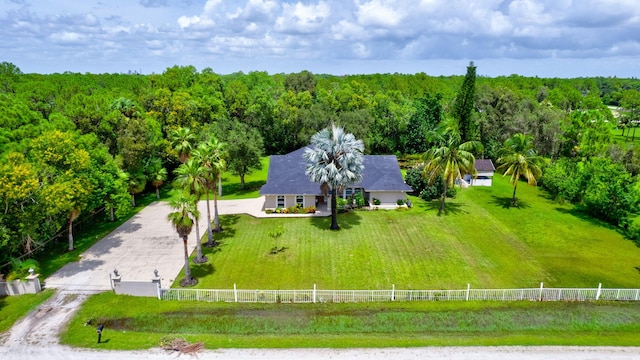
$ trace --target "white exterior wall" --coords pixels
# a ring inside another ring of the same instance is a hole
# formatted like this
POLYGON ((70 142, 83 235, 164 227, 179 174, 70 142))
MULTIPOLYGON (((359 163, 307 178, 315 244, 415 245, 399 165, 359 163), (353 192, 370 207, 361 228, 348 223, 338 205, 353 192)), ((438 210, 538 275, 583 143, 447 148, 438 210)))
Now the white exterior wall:
MULTIPOLYGON (((278 195, 265 195, 264 209, 273 209, 277 208, 277 199, 278 195)), ((303 207, 315 206, 315 195, 303 195, 303 207)), ((287 207, 296 206, 296 195, 284 195, 285 199, 285 208, 287 207)))
POLYGON ((277 196, 275 195, 265 195, 265 199, 264 208, 267 209, 275 209, 277 204, 277 196))
POLYGON ((370 197, 369 201, 371 206, 377 206, 373 204, 373 198, 376 198, 381 201, 379 206, 383 208, 392 207, 394 208, 397 207, 397 200, 400 199, 406 200, 406 194, 403 192, 370 192, 370 197))
POLYGON ((492 179, 490 178, 488 179, 472 179, 472 186, 492 186, 492 179))
POLYGON ((479 177, 483 176, 486 177, 490 177, 487 179, 482 179, 476 178, 471 180, 471 185, 474 186, 492 186, 492 177, 494 176, 494 172, 492 171, 479 171, 477 175, 479 177))

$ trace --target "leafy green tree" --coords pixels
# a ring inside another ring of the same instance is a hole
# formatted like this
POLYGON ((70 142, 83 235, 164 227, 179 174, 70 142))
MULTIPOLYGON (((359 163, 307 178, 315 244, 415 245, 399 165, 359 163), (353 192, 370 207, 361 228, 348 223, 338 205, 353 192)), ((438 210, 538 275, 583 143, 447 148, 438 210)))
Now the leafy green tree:
POLYGON ((441 203, 438 214, 441 215, 445 210, 445 202, 447 195, 447 190, 455 186, 456 181, 461 182, 465 174, 475 174, 475 157, 473 153, 481 151, 482 145, 477 141, 470 141, 462 142, 461 135, 457 127, 457 123, 454 121, 446 124, 436 131, 431 134, 430 138, 436 145, 424 154, 425 165, 423 174, 428 180, 429 184, 433 184, 440 179, 444 179, 444 187, 441 196, 441 203))
POLYGON ((630 222, 631 217, 638 211, 638 202, 639 196, 635 179, 621 165, 612 163, 609 159, 601 158, 592 158, 585 164, 582 172, 583 196, 580 205, 584 210, 589 215, 603 220, 617 226, 627 227, 630 222))
MULTIPOLYGON (((176 175, 174 182, 178 187, 188 192, 195 203, 196 207, 203 194, 208 192, 207 185, 207 168, 200 164, 197 157, 194 157, 178 167, 174 172, 176 175)), ((207 258, 203 256, 201 245, 199 229, 199 216, 194 217, 196 229, 196 239, 197 257, 193 260, 197 263, 203 263, 207 261, 207 258)))
MULTIPOLYGON (((638 121, 640 121, 640 90, 625 90, 622 94, 620 104, 625 109, 621 120, 633 127, 632 143, 635 138, 635 131, 638 126, 638 121)), ((630 130, 627 134, 627 141, 628 139, 630 130)))
POLYGON ((305 161, 305 172, 312 182, 319 183, 324 194, 331 190, 331 209, 332 215, 331 230, 340 230, 337 220, 337 194, 345 187, 361 180, 364 168, 363 161, 363 155, 364 147, 362 141, 356 139, 351 133, 345 133, 343 129, 332 125, 331 129, 325 128, 311 137, 311 146, 305 150, 303 157, 305 161))
POLYGON ((5 93, 9 93, 14 92, 15 85, 19 80, 19 79, 22 74, 20 68, 13 64, 5 61, 0 63, 0 90, 5 93))
POLYGON ((233 174, 240 177, 241 189, 245 189, 245 175, 250 174, 254 169, 258 170, 262 168, 260 160, 263 153, 263 143, 262 138, 257 130, 240 123, 235 123, 232 129, 227 136, 227 150, 229 159, 228 168, 233 174))
POLYGON ((518 206, 516 194, 518 183, 521 177, 526 178, 529 185, 535 186, 538 179, 542 176, 542 172, 541 168, 543 159, 538 155, 534 145, 534 140, 532 136, 518 133, 505 140, 500 156, 497 161, 499 165, 497 170, 503 173, 504 176, 511 175, 510 181, 514 187, 511 203, 514 208, 518 206))
POLYGON ((193 200, 183 196, 170 202, 170 208, 176 211, 169 213, 167 219, 169 220, 183 242, 184 250, 185 279, 180 281, 181 286, 192 286, 198 283, 196 279, 192 278, 189 261, 188 245, 188 236, 191 232, 194 224, 193 218, 199 215, 193 200))
POLYGON ((475 93, 476 67, 473 62, 470 62, 462 85, 456 98, 452 112, 454 118, 458 121, 460 136, 463 141, 477 140, 477 125, 473 116, 473 112, 475 107, 475 93))
POLYGON ((297 93, 305 91, 309 92, 312 98, 315 98, 315 95, 317 82, 312 73, 306 70, 296 73, 287 75, 284 80, 284 86, 285 90, 290 91, 297 93))
POLYGON ((39 177, 43 185, 44 202, 48 204, 47 215, 52 216, 63 216, 67 217, 69 247, 69 251, 74 250, 73 223, 77 218, 89 205, 90 197, 94 187, 90 178, 91 158, 88 151, 78 146, 77 138, 71 133, 65 133, 58 131, 52 131, 44 133, 33 140, 29 151, 30 157, 39 171, 39 177))
POLYGON ((442 119, 442 106, 440 102, 442 98, 441 93, 434 96, 424 96, 413 100, 413 110, 407 126, 407 131, 404 152, 412 154, 423 153, 427 150, 429 145, 426 141, 427 134, 431 131, 435 130, 442 119))

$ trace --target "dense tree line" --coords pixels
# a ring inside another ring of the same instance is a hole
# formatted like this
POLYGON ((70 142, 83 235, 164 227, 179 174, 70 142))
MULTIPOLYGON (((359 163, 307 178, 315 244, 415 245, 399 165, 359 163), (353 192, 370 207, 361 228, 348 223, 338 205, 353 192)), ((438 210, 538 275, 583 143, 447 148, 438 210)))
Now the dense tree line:
MULTIPOLYGON (((424 73, 333 76, 307 72, 271 75, 265 72, 236 73, 222 76, 209 68, 199 71, 191 66, 174 66, 159 74, 23 74, 15 64, 4 62, 0 64, 0 198, 0 265, 29 252, 63 232, 69 248, 73 247, 73 224, 96 214, 112 219, 127 213, 139 192, 154 190, 172 177, 176 168, 184 162, 176 132, 189 128, 194 144, 207 141, 213 136, 227 145, 228 157, 227 169, 241 178, 255 166, 255 155, 283 154, 308 144, 312 135, 334 123, 364 142, 365 153, 386 154, 423 154, 438 144, 426 135, 453 118, 463 127, 463 141, 478 141, 483 149, 476 157, 498 159, 503 142, 516 133, 530 135, 539 154, 551 160, 552 165, 569 162, 563 171, 567 172, 591 166, 592 171, 610 171, 600 160, 624 170, 633 183, 640 169, 640 155, 633 145, 640 106, 640 80, 611 78, 548 79, 517 76, 490 78, 477 75, 473 63, 468 67, 466 76, 430 76, 424 73), (617 123, 628 141, 616 143, 611 138, 617 123), (607 106, 624 107, 614 113, 607 106), (251 160, 242 154, 254 154, 251 160)), ((567 201, 583 202, 586 209, 593 201, 585 194, 567 201)), ((592 211, 598 217, 611 213, 592 211)), ((570 190, 552 193, 558 196, 570 190)))

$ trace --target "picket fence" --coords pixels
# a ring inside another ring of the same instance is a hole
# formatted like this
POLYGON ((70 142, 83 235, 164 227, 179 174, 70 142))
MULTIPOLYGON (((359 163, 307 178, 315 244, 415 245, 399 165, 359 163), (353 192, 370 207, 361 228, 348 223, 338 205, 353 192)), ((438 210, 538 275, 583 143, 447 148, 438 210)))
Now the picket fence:
POLYGON ((234 283, 234 289, 219 290, 170 288, 170 289, 158 288, 158 300, 182 300, 216 302, 261 303, 322 303, 326 302, 339 303, 400 301, 556 301, 595 301, 599 300, 620 301, 640 301, 640 289, 612 289, 602 288, 601 284, 596 288, 544 288, 542 283, 539 288, 507 289, 471 289, 470 286, 462 290, 398 290, 394 288, 387 290, 322 290, 315 288, 308 290, 251 290, 237 289, 234 283))

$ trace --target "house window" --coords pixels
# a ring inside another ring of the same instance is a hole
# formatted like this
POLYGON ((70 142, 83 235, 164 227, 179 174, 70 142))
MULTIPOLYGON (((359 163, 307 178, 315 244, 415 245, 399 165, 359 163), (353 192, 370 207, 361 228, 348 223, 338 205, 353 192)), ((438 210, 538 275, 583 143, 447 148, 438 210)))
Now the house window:
POLYGON ((284 208, 285 206, 285 197, 282 195, 278 195, 277 198, 277 207, 280 208, 284 208))
POLYGON ((345 195, 347 197, 351 197, 353 193, 353 188, 346 188, 345 195))
POLYGON ((296 205, 300 206, 304 206, 304 199, 302 195, 297 195, 296 198, 296 205))

